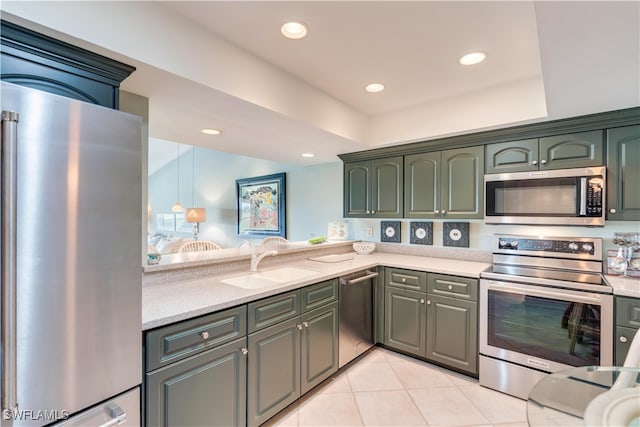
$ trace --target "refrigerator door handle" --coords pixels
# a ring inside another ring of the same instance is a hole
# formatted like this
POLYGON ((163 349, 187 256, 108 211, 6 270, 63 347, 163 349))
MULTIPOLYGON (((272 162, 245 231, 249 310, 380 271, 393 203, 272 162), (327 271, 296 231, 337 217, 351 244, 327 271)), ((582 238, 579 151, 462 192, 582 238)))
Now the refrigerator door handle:
POLYGON ((1 196, 2 200, 1 217, 1 245, 2 259, 0 267, 2 292, 2 330, 2 411, 3 417, 16 413, 18 409, 17 396, 17 321, 17 260, 16 256, 17 244, 16 230, 17 226, 17 141, 18 113, 10 111, 2 111, 1 139, 2 162, 0 171, 2 178, 1 196))

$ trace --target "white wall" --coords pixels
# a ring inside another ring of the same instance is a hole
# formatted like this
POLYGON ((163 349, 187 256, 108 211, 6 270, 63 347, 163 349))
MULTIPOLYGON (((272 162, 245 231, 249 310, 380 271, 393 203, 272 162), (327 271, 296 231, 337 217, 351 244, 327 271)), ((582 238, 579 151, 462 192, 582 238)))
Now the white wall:
MULTIPOLYGON (((338 162, 309 166, 291 165, 231 154, 197 147, 192 151, 191 146, 181 145, 179 198, 184 207, 205 207, 207 211, 207 222, 200 224, 200 240, 212 240, 224 247, 236 247, 247 238, 236 236, 236 206, 235 179, 286 172, 286 206, 287 238, 294 241, 307 240, 310 236, 326 235, 329 221, 342 218, 342 163, 338 162), (195 175, 192 179, 192 165, 195 160, 195 175), (195 178, 195 200, 192 189, 195 178)), ((171 206, 176 202, 178 162, 174 160, 149 176, 150 234, 156 233, 155 220, 157 213, 171 213, 171 206)), ((192 237, 189 225, 183 231, 162 233, 185 237, 192 237)), ((154 150, 154 141, 150 140, 150 151, 154 150)), ((178 153, 178 143, 174 151, 178 153)))

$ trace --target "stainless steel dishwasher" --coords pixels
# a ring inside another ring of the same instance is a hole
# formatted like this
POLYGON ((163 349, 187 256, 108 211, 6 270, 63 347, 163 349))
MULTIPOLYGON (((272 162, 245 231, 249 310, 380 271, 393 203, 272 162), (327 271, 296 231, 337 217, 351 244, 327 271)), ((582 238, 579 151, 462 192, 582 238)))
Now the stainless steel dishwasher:
POLYGON ((340 278, 339 295, 339 314, 340 318, 339 335, 339 367, 342 367, 373 346, 373 298, 374 280, 379 273, 367 270, 345 276, 340 278))

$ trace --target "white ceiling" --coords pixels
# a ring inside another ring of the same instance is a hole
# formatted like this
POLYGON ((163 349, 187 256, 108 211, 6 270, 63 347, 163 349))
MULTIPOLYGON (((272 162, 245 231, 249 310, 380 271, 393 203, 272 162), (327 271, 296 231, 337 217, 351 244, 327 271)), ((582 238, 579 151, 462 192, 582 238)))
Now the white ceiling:
POLYGON ((468 1, 302 1, 292 2, 250 1, 90 2, 1 2, 3 17, 138 67, 121 88, 150 98, 150 136, 156 138, 290 163, 311 164, 337 160, 337 154, 485 129, 640 106, 640 2, 468 1), (303 40, 284 40, 278 29, 286 20, 301 20, 309 26, 309 35, 303 40), (461 54, 476 50, 487 52, 486 62, 467 68, 457 63, 461 54), (385 84, 386 91, 376 94, 365 93, 363 86, 373 81, 385 84), (203 127, 217 127, 224 134, 210 138, 198 132, 203 127), (316 153, 314 160, 300 158, 303 151, 316 153))

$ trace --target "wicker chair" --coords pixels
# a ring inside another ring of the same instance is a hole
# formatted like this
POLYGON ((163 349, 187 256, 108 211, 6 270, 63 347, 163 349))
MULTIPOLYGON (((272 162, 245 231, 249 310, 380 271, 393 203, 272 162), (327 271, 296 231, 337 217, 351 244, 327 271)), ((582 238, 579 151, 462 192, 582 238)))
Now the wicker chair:
POLYGON ((208 241, 204 241, 194 240, 195 241, 190 241, 184 244, 178 249, 178 253, 188 252, 205 251, 217 250, 222 249, 220 246, 213 242, 208 241))
POLYGON ((287 244, 289 243, 287 239, 281 237, 275 236, 271 236, 273 237, 268 237, 263 239, 260 244, 260 247, 264 249, 281 249, 286 248, 287 244))

